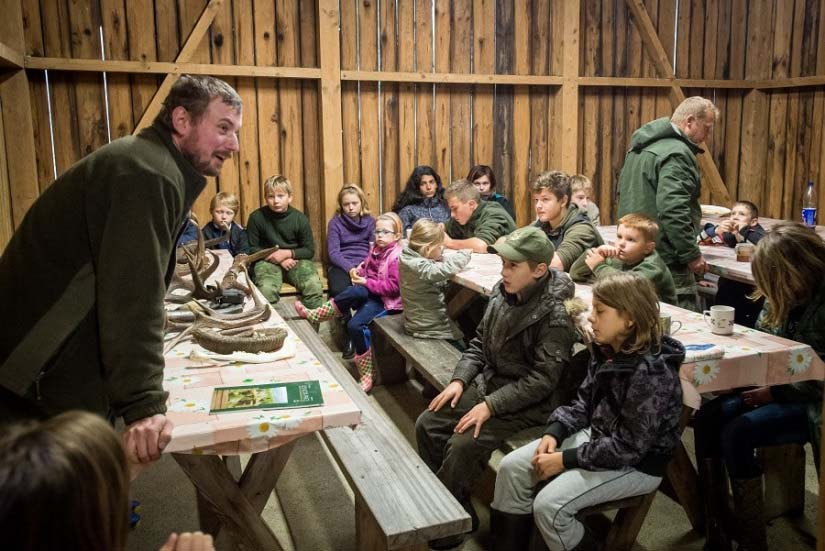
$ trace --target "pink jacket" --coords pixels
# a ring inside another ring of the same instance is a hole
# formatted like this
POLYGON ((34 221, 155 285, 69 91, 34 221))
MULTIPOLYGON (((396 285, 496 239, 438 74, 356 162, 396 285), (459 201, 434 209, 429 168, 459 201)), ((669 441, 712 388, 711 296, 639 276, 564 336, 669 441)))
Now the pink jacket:
POLYGON ((387 310, 403 310, 403 305, 400 293, 399 258, 402 251, 401 243, 397 240, 394 244, 382 249, 378 249, 373 244, 360 272, 366 279, 366 287, 373 294, 380 296, 387 310))

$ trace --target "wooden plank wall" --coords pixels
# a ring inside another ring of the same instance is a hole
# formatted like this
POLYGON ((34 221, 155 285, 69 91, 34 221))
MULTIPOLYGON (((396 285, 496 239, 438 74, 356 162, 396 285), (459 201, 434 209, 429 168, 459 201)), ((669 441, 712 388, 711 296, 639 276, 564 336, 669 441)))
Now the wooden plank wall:
MULTIPOLYGON (((561 97, 559 85, 404 82, 392 78, 384 81, 341 81, 343 178, 363 185, 373 211, 388 210, 416 165, 432 165, 446 184, 465 175, 472 164, 490 164, 498 177, 500 190, 513 200, 519 225, 532 220, 529 183, 541 171, 561 166, 561 97)), ((467 74, 562 75, 563 0, 341 0, 341 70, 467 74)), ((676 78, 734 80, 825 75, 825 0, 644 0, 670 61, 676 51, 676 78)), ((723 115, 707 144, 732 197, 753 199, 767 216, 798 218, 804 182, 825 179, 825 86, 759 89, 721 85, 714 88, 684 90, 687 95, 702 94, 715 100, 723 115)), ((240 154, 229 163, 196 205, 195 212, 205 223, 212 193, 227 189, 241 196, 241 222, 262 203, 262 181, 276 172, 288 175, 296 190, 293 205, 307 212, 320 243, 327 223, 319 197, 328 195, 321 182, 318 80, 231 77, 245 104, 240 154)), ((208 0, 92 0, 88 2, 22 0, 26 53, 33 56, 160 61, 173 61, 208 0)), ((101 73, 49 71, 50 117, 44 72, 29 70, 29 77, 39 192, 77 159, 112 139, 130 132, 162 80, 154 74, 107 74, 108 110, 101 73)), ((318 68, 316 0, 225 0, 192 61, 202 63, 318 68)), ((579 84, 578 170, 593 180, 603 220, 613 220, 616 180, 632 134, 640 124, 672 112, 667 88, 589 84, 579 84)), ((623 0, 581 0, 580 77, 658 77, 623 0)), ((825 190, 820 187, 820 206, 825 208, 825 190)), ((703 202, 719 200, 704 191, 703 202)))
MULTIPOLYGON (((825 11, 822 0, 644 0, 671 63, 676 39, 676 78, 732 80, 801 77, 822 74, 825 66, 825 11)), ((825 93, 823 86, 799 89, 751 90, 726 88, 685 90, 686 95, 700 95, 713 99, 721 110, 721 120, 706 143, 732 198, 753 200, 766 216, 800 220, 801 198, 808 180, 820 182, 825 174, 825 142, 823 136, 825 93)), ((603 218, 612 219, 617 180, 632 133, 641 123, 672 113, 666 88, 594 87, 583 89, 583 118, 580 148, 580 170, 594 181, 603 218)), ((656 76, 623 0, 591 0, 583 2, 582 76, 619 77, 656 76)), ((702 202, 717 202, 704 186, 702 202)), ((825 207, 825 199, 820 198, 820 208, 825 207)))

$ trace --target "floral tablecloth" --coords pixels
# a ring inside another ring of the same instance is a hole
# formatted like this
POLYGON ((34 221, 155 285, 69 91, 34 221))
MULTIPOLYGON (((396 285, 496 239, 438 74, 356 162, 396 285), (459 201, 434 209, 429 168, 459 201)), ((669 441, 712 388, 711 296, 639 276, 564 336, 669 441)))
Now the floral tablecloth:
MULTIPOLYGON (((810 346, 744 327, 735 324, 733 336, 714 335, 700 314, 662 303, 661 310, 672 315, 672 320, 682 322, 682 327, 672 336, 685 344, 712 344, 722 347, 725 353, 723 358, 682 364, 679 376, 694 387, 697 392, 686 404, 698 408, 698 393, 727 390, 745 386, 777 385, 796 381, 825 379, 825 364, 814 352, 810 346)), ((501 259, 496 255, 474 253, 467 268, 453 278, 456 283, 489 296, 500 278, 501 259)), ((576 295, 590 304, 592 297, 589 285, 576 285, 576 295)))
MULTIPOLYGON (((333 427, 357 425, 360 421, 360 411, 330 372, 309 349, 287 326, 281 317, 273 310, 270 319, 261 326, 286 328, 289 332, 284 348, 294 348, 294 356, 274 362, 253 364, 229 363, 210 365, 205 361, 189 359, 190 351, 201 348, 190 341, 175 346, 166 356, 163 386, 169 393, 167 416, 175 423, 172 440, 165 452, 232 455, 260 452, 277 447, 311 432, 333 427), (321 384, 324 406, 311 408, 267 410, 252 410, 215 414, 209 413, 213 390, 218 386, 232 386, 317 379, 321 384)), ((216 273, 222 274, 232 261, 222 254, 220 266, 216 273)))

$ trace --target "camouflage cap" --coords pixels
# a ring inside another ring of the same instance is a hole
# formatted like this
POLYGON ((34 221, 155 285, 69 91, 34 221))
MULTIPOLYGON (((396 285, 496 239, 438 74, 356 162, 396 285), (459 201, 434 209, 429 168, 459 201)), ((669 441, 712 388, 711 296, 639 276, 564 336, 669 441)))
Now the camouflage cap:
POLYGON ((538 263, 544 263, 549 265, 555 252, 555 248, 542 229, 534 226, 528 226, 514 231, 507 236, 503 242, 487 247, 489 253, 497 254, 503 258, 513 262, 523 262, 528 260, 538 263))

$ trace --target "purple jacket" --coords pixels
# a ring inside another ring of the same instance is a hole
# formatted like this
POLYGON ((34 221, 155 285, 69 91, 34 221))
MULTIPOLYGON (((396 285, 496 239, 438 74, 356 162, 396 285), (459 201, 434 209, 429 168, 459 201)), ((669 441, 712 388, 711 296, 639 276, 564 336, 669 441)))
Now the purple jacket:
POLYGON ((372 248, 369 253, 364 263, 361 273, 366 279, 366 287, 371 293, 381 297, 386 310, 404 310, 400 292, 399 259, 403 248, 399 240, 383 249, 372 248))
POLYGON ((351 218, 345 215, 337 214, 328 222, 327 245, 328 254, 331 264, 338 267, 347 272, 365 260, 369 251, 370 244, 375 224, 375 219, 369 215, 356 218, 351 218))

